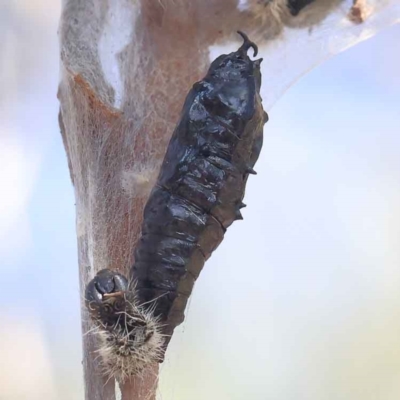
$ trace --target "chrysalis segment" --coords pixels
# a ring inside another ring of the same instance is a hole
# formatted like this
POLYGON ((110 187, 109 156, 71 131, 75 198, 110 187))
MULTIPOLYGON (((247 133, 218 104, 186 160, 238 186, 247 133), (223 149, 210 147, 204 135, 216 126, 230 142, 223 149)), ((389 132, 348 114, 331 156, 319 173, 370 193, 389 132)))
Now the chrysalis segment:
POLYGON ((139 299, 144 302, 156 299, 155 313, 166 323, 166 333, 171 334, 174 328, 183 321, 186 304, 194 284, 206 260, 222 241, 226 229, 237 219, 242 219, 240 210, 243 206, 243 199, 248 175, 256 173, 253 168, 258 158, 262 145, 263 126, 267 119, 267 114, 263 111, 260 94, 261 79, 260 60, 252 61, 246 53, 252 47, 256 55, 258 48, 241 32, 244 44, 235 52, 218 57, 211 65, 207 74, 203 80, 194 84, 185 101, 179 122, 171 138, 157 182, 145 207, 141 238, 135 252, 135 263, 131 271, 131 278, 136 282, 139 299))

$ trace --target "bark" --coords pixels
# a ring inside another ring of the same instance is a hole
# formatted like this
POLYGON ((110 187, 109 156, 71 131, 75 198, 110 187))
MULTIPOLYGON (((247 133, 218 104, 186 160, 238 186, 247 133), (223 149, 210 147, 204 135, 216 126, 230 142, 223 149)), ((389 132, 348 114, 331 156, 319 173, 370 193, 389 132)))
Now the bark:
MULTIPOLYGON (((233 39, 240 41, 233 33, 239 29, 266 43, 271 55, 274 39, 284 43, 283 26, 313 26, 320 23, 341 1, 321 0, 324 5, 308 20, 303 17, 297 25, 285 9, 280 19, 275 17, 276 10, 260 6, 260 2, 248 1, 249 10, 239 10, 235 0, 64 0, 59 31, 61 52, 61 79, 58 94, 61 106, 59 120, 76 198, 76 219, 81 292, 99 269, 112 268, 126 275, 133 262, 133 250, 140 234, 143 208, 156 177, 169 139, 178 118, 185 96, 192 84, 202 77, 209 62, 209 47, 233 39)), ((89 331, 92 326, 83 303, 82 310, 82 323, 84 355, 85 393, 87 400, 115 400, 117 390, 114 382, 103 377, 96 356, 96 343, 89 331)), ((152 373, 121 386, 122 400, 154 399, 157 385, 158 365, 154 365, 152 373)), ((281 82, 266 101, 270 105, 307 67, 303 67, 281 82)))

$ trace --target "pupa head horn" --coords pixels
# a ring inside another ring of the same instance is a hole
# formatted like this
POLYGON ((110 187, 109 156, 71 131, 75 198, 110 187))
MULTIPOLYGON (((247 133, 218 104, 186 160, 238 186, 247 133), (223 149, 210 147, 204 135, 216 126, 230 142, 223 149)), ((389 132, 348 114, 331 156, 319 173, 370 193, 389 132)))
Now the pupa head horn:
POLYGON ((253 57, 257 56, 258 52, 258 47, 254 42, 250 41, 250 40, 246 34, 241 31, 237 31, 238 34, 242 37, 244 41, 242 45, 238 50, 240 52, 242 52, 247 53, 247 52, 249 48, 253 48, 254 52, 253 57))

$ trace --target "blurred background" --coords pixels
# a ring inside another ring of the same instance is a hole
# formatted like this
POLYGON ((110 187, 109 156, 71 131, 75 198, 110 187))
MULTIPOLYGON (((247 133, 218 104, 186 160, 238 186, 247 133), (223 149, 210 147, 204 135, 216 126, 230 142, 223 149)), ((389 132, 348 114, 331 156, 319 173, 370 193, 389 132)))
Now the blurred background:
MULTIPOLYGON (((397 48, 400 41, 400 26, 394 26, 322 64, 299 81, 270 111, 270 122, 266 125, 264 147, 257 166, 258 176, 250 178, 245 200, 244 220, 233 225, 222 244, 207 264, 197 284, 188 309, 186 321, 174 337, 162 370, 159 400, 241 399, 308 400, 394 400, 400 398, 400 76, 400 60, 397 48)), ((0 308, 0 400, 83 400, 80 317, 74 198, 57 119, 58 109, 57 90, 59 66, 57 29, 60 7, 57 2, 12 0, 0 6, 0 260, 2 294, 0 308)))

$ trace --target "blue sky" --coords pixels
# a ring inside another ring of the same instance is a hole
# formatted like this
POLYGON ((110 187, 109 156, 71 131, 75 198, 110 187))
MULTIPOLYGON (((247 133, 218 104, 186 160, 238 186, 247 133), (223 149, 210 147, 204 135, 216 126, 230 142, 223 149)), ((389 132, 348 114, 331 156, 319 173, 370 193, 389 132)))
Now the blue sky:
MULTIPOLYGON (((233 225, 224 242, 205 267, 191 301, 186 322, 173 339, 168 359, 162 369, 161 398, 165 400, 218 398, 218 400, 248 398, 286 400, 349 399, 394 400, 400 396, 400 249, 400 138, 399 134, 400 84, 400 61, 396 50, 400 37, 400 28, 395 26, 320 65, 291 88, 270 111, 270 120, 266 126, 264 146, 257 168, 258 175, 250 178, 245 201, 244 220, 233 225)), ((38 1, 35 8, 10 6, 2 13, 5 57, 0 62, 0 82, 4 90, 0 103, 0 180, 3 191, 0 202, 0 249, 2 281, 0 343, 0 399, 82 399, 78 271, 76 250, 74 197, 57 121, 58 48, 56 33, 59 8, 38 1), (25 377, 26 385, 15 385, 15 374, 25 377)))

